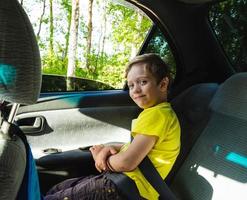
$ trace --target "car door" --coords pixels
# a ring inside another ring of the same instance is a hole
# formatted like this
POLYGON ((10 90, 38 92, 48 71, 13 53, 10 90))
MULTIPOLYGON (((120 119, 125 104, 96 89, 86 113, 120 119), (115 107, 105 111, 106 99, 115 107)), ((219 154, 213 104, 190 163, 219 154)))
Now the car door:
POLYGON ((19 113, 16 119, 20 127, 26 135, 31 146, 33 154, 37 161, 37 165, 39 170, 39 176, 44 185, 48 188, 55 183, 66 178, 82 175, 91 172, 96 172, 93 167, 87 147, 96 144, 115 142, 128 142, 130 139, 129 129, 130 129, 131 120, 137 116, 140 110, 134 104, 126 91, 117 90, 115 91, 85 92, 70 94, 63 94, 41 97, 36 105, 28 106, 24 106, 20 108, 19 113))

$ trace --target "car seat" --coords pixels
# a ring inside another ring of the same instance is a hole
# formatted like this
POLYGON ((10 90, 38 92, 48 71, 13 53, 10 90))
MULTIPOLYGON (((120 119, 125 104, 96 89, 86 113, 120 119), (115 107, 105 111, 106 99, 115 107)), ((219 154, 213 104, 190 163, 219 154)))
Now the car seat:
POLYGON ((166 183, 169 185, 182 164, 188 155, 190 151, 197 139, 200 135, 208 122, 211 113, 209 107, 209 105, 219 86, 217 83, 202 83, 191 86, 187 89, 177 96, 170 102, 179 120, 181 128, 181 147, 180 152, 174 165, 172 169, 168 175, 165 179, 166 183))
POLYGON ((39 96, 41 81, 41 67, 39 51, 31 24, 27 16, 22 7, 17 0, 1 0, 0 3, 0 81, 0 107, 1 111, 0 130, 0 192, 2 200, 9 200, 16 199, 20 188, 22 184, 26 169, 27 163, 27 150, 24 142, 19 135, 20 131, 14 124, 14 119, 20 104, 32 104, 36 102, 39 96))
POLYGON ((171 184, 171 188, 178 198, 182 200, 211 200, 232 199, 245 200, 247 195, 247 121, 247 73, 237 73, 221 84, 210 103, 210 114, 208 121, 194 145, 188 156, 176 175, 171 184))

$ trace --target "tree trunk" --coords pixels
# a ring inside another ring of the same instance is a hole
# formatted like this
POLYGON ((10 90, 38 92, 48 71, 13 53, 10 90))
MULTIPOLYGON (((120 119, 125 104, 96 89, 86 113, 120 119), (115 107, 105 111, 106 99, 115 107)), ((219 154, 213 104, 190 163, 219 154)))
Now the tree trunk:
POLYGON ((68 63, 67 76, 70 77, 75 76, 76 60, 77 45, 78 35, 79 17, 79 0, 72 0, 72 11, 71 22, 69 38, 68 57, 68 63))
MULTIPOLYGON (((101 3, 102 5, 103 3, 102 11, 103 9, 102 21, 100 32, 99 40, 98 45, 98 51, 96 61, 95 68, 93 73, 95 73, 95 72, 98 67, 98 61, 100 56, 102 61, 100 62, 103 62, 102 57, 104 53, 105 44, 106 34, 106 21, 107 23, 106 14, 106 4, 105 0, 102 0, 101 3)), ((102 65, 104 63, 102 63, 100 64, 102 65)))
POLYGON ((138 32, 135 36, 134 40, 132 40, 136 42, 131 43, 131 51, 130 60, 136 56, 137 55, 139 46, 138 47, 139 43, 138 38, 139 38, 139 34, 141 31, 141 25, 143 18, 143 16, 139 13, 137 13, 137 17, 136 28, 138 31, 138 32))
POLYGON ((53 0, 50 0, 50 36, 49 47, 49 51, 51 56, 54 55, 54 48, 53 44, 54 36, 54 31, 53 16, 53 0))
POLYGON ((87 44, 86 59, 86 68, 89 69, 90 65, 89 58, 91 50, 92 34, 92 12, 93 0, 88 0, 88 29, 87 44))
POLYGON ((103 3, 105 3, 104 6, 103 23, 103 37, 101 51, 101 55, 103 55, 105 46, 106 32, 106 26, 107 22, 106 24, 107 20, 106 15, 106 9, 107 11, 106 6, 106 2, 103 3))
POLYGON ((36 36, 38 41, 40 38, 41 26, 42 26, 44 14, 45 14, 46 2, 46 0, 43 0, 43 5, 41 17, 40 17, 38 30, 36 36))
POLYGON ((67 31, 65 35, 65 48, 63 58, 66 58, 68 55, 69 38, 70 36, 71 20, 72 11, 71 4, 70 5, 69 0, 63 0, 64 3, 63 4, 65 11, 66 9, 67 15, 67 20, 68 24, 67 31))

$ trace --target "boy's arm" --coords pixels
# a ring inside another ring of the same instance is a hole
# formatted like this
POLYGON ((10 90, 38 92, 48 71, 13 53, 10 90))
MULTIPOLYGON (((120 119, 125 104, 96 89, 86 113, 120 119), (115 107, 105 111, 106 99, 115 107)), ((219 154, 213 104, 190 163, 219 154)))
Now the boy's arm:
POLYGON ((107 165, 106 161, 109 156, 118 153, 123 145, 124 144, 120 143, 116 144, 110 144, 102 145, 104 144, 99 145, 95 145, 90 148, 89 150, 91 151, 94 161, 95 161, 95 165, 96 169, 100 172, 107 170, 109 170, 107 166, 107 165))
POLYGON ((104 144, 105 147, 109 146, 114 148, 119 152, 121 148, 124 144, 125 143, 108 143, 104 144))
POLYGON ((137 167, 147 154, 148 154, 155 144, 158 138, 159 137, 153 136, 149 136, 141 134, 137 134, 125 152, 120 152, 116 154, 109 157, 108 159, 108 163, 109 167, 113 170, 117 172, 123 172, 132 171, 137 167))

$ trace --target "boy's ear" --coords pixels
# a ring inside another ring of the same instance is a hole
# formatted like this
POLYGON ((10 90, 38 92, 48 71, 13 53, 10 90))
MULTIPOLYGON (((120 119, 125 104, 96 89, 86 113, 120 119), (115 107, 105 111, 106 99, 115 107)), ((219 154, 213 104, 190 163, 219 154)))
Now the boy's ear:
POLYGON ((167 91, 169 83, 169 79, 170 78, 166 77, 162 79, 160 83, 160 87, 162 91, 167 91))

